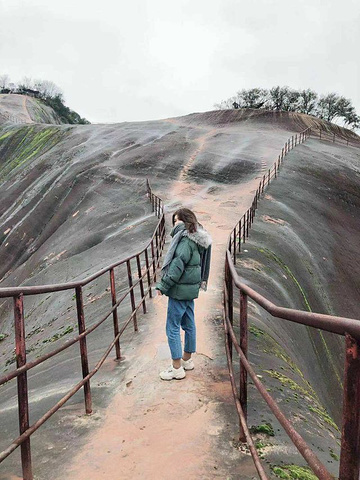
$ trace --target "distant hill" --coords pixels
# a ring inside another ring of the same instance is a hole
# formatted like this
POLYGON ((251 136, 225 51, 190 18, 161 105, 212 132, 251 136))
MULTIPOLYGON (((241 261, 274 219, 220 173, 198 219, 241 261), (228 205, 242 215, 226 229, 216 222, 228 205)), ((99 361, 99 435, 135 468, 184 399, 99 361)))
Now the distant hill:
POLYGON ((60 124, 62 123, 60 118, 51 107, 47 106, 42 102, 34 98, 28 96, 16 94, 0 94, 0 125, 7 122, 16 123, 35 123, 56 124, 60 124))
POLYGON ((78 114, 64 105, 60 98, 56 97, 44 100, 21 94, 0 94, 0 125, 7 122, 16 123, 37 123, 54 124, 58 125, 63 124, 88 124, 89 122, 78 114))
POLYGON ((359 141, 360 137, 352 130, 339 126, 334 123, 318 118, 314 116, 296 112, 268 110, 245 108, 243 109, 236 109, 216 110, 200 113, 194 113, 174 119, 178 123, 182 123, 188 125, 206 125, 219 126, 242 122, 249 124, 253 123, 257 125, 261 124, 272 125, 272 128, 281 128, 290 131, 301 131, 309 127, 322 130, 328 133, 335 134, 349 140, 359 141))

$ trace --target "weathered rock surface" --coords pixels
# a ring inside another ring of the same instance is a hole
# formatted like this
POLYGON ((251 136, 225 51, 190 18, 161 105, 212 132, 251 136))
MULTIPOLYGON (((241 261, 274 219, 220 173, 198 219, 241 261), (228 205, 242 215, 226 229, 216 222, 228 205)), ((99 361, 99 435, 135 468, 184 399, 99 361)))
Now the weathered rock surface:
MULTIPOLYGON (((236 443, 236 421, 227 377, 222 339, 221 314, 222 266, 229 231, 250 205, 260 178, 274 162, 289 135, 300 131, 318 120, 303 115, 250 111, 220 111, 158 121, 85 126, 4 124, 0 131, 1 287, 55 283, 81 278, 120 258, 139 250, 150 238, 156 223, 146 196, 145 179, 149 178, 156 193, 163 198, 168 212, 183 204, 193 209, 214 238, 214 254, 209 292, 197 301, 199 341, 198 372, 183 383, 161 387, 157 375, 168 355, 163 327, 165 314, 164 298, 153 303, 149 314, 140 321, 140 333, 134 336, 130 328, 123 341, 125 361, 117 365, 110 358, 92 383, 96 414, 89 418, 82 416, 82 392, 78 394, 33 436, 34 463, 38 478, 72 478, 61 469, 86 441, 92 453, 81 452, 69 468, 76 479, 82 470, 85 478, 112 478, 119 467, 123 478, 153 478, 160 467, 172 478, 176 443, 173 449, 168 446, 175 441, 173 429, 158 423, 173 413, 168 404, 174 401, 175 423, 187 437, 182 447, 190 466, 183 477, 177 472, 176 478, 240 478, 251 478, 254 473, 248 454, 239 452, 236 443), (116 441, 95 458, 98 447, 110 433, 111 438, 123 429, 121 449, 116 441), (145 464, 139 458, 139 445, 146 449, 145 464), (148 463, 153 455, 160 463, 148 463)), ((297 308, 304 308, 304 291, 312 310, 327 309, 350 316, 358 294, 356 285, 357 273, 347 282, 348 260, 357 254, 358 223, 353 205, 357 206, 359 162, 358 150, 333 146, 312 140, 289 154, 280 178, 268 190, 273 199, 278 187, 280 197, 274 202, 263 200, 261 208, 272 205, 269 211, 260 212, 259 228, 264 230, 263 238, 253 229, 248 253, 243 257, 246 278, 279 303, 290 302, 297 308), (300 206, 285 203, 302 183, 300 206), (349 247, 346 259, 339 254, 339 246, 345 233, 349 247), (295 169, 288 183, 282 182, 294 154, 295 169), (335 292, 328 279, 337 273, 343 281, 335 292), (275 254, 261 257, 255 247, 258 242, 275 254), (342 197, 338 187, 339 169, 347 191, 342 197), (298 283, 286 273, 276 258, 288 265, 298 283), (327 263, 321 263, 319 244, 326 250, 327 263), (315 212, 311 220, 306 215, 314 204, 315 212), (348 220, 335 228, 344 213, 348 220), (325 195, 336 198, 332 207, 325 195), (282 237, 276 233, 285 229, 289 234, 282 237), (304 268, 304 252, 309 256, 304 268), (281 241, 280 253, 274 247, 281 241)), ((336 373, 341 372, 338 341, 316 340, 301 349, 304 331, 282 328, 253 308, 254 336, 261 330, 274 337, 267 346, 254 344, 252 361, 262 369, 278 371, 285 359, 300 378, 294 377, 302 389, 294 391, 301 397, 315 395, 319 402, 313 408, 323 407, 338 421, 334 407, 338 402, 336 373), (323 371, 321 365, 330 347, 334 365, 323 371), (281 342, 280 355, 258 354, 257 349, 269 350, 281 342)), ((61 333, 77 326, 73 291, 24 299, 30 360, 65 340, 61 333)), ((77 347, 73 347, 29 373, 32 422, 36 420, 82 377, 77 347)), ((16 384, 11 382, 0 388, 2 434, 0 450, 17 436, 16 404, 16 384)), ((273 422, 279 447, 273 460, 297 458, 250 385, 249 423, 256 425, 265 421, 273 422)), ((0 344, 1 370, 13 368, 12 302, 3 300, 0 304, 0 333, 8 335, 0 344)), ((308 431, 318 449, 326 449, 327 460, 331 448, 336 448, 336 430, 307 407, 308 431)), ((83 291, 86 298, 86 318, 90 325, 111 303, 106 281, 100 281, 83 291)), ((93 365, 111 340, 113 334, 111 323, 89 338, 88 344, 93 365)), ((284 398, 279 398, 290 407, 301 424, 303 413, 297 402, 290 397, 293 385, 282 378, 284 398)), ((15 453, 3 465, 7 475, 20 473, 18 457, 15 453)), ((125 288, 127 277, 123 269, 117 275, 119 289, 125 288)), ((120 319, 127 317, 129 305, 120 308, 120 319)), ((269 374, 275 391, 280 378, 269 374)))

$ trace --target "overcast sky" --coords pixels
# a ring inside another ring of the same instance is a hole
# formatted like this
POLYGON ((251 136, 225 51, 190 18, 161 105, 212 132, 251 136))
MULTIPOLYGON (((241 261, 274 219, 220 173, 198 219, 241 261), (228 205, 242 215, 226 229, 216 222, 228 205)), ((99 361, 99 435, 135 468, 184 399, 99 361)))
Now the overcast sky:
POLYGON ((214 104, 233 95, 240 89, 258 86, 267 88, 277 85, 287 85, 294 88, 311 88, 320 93, 336 92, 352 100, 358 114, 360 114, 359 68, 360 22, 360 0, 354 0, 118 0, 0 0, 0 74, 8 73, 13 81, 19 81, 24 76, 52 80, 63 90, 67 105, 92 122, 115 122, 164 118, 213 109, 214 104))

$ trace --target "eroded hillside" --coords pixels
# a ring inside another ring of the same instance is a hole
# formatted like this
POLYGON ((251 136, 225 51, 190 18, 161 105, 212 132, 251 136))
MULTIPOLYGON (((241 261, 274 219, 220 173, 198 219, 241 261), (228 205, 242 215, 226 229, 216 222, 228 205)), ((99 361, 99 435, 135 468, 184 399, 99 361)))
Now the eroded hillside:
MULTIPOLYGON (((193 208, 215 239, 211 296, 206 306, 215 325, 221 305, 222 265, 229 232, 251 203, 258 180, 275 160, 290 132, 296 133, 311 125, 319 125, 319 120, 299 114, 247 111, 208 112, 160 121, 126 123, 111 125, 14 125, 7 121, 0 129, 1 287, 9 286, 51 284, 81 278, 122 257, 138 250, 150 237, 156 223, 146 196, 145 180, 149 178, 155 191, 164 199, 167 213, 182 204, 193 208)), ((346 279, 350 258, 356 257, 358 232, 356 217, 359 163, 358 150, 310 141, 287 156, 287 164, 295 154, 293 176, 286 182, 284 166, 280 179, 268 190, 276 210, 262 214, 263 237, 256 248, 256 222, 251 237, 243 266, 248 268, 245 278, 281 304, 289 303, 296 308, 338 312, 351 316, 351 305, 356 306, 358 274, 346 279), (298 186, 301 207, 285 203, 298 186), (345 237, 349 246, 346 258, 338 254, 345 237), (342 278, 334 288, 329 279, 337 275, 342 278), (337 199, 333 206, 326 195, 337 199), (281 208, 290 216, 282 218, 281 208), (279 242, 282 246, 280 253, 275 248, 279 242), (277 235, 282 227, 286 235, 277 235), (292 224, 301 225, 298 232, 292 224)), ((331 422, 336 421, 337 387, 341 371, 337 341, 308 336, 306 350, 301 343, 303 333, 276 326, 271 320, 262 318, 254 308, 254 336, 268 334, 281 344, 294 369, 318 399, 314 408, 325 408, 331 422), (325 357, 328 369, 321 369, 325 357)), ((26 299, 26 329, 29 336, 29 360, 43 353, 62 338, 65 330, 76 327, 74 300, 68 292, 55 297, 26 299)), ((80 373, 80 366, 67 368, 79 354, 75 350, 60 356, 29 376, 32 387, 32 414, 36 418, 66 391, 80 373)), ((13 367, 12 303, 4 300, 0 306, 0 332, 6 337, 0 344, 2 359, 1 372, 13 367)), ((1 388, 5 437, 0 442, 0 448, 16 435, 16 385, 10 384, 1 388)), ((88 292, 88 319, 93 320, 109 300, 105 284, 100 283, 88 292)), ((217 342, 215 376, 223 380, 225 361, 221 337, 214 336, 217 342)), ((105 405, 117 389, 116 383, 100 382, 94 388, 105 405)), ((319 434, 317 446, 321 449, 321 429, 327 427, 325 419, 318 425, 318 412, 309 410, 312 436, 317 428, 319 434)), ((88 344, 95 353, 108 344, 109 327, 88 344)), ((46 466, 48 472, 60 466, 65 454, 60 452, 46 466)), ((45 434, 65 445, 68 439, 57 436, 52 420, 45 434)), ((256 402, 253 420, 256 425, 264 419, 263 407, 256 402)), ((274 368, 273 357, 262 357, 264 370, 274 368)), ((331 425, 331 449, 336 447, 336 425, 331 425)), ((113 373, 120 383, 125 374, 126 365, 113 373)), ((354 138, 351 133, 334 127, 345 138, 354 138)), ((15 459, 7 461, 9 468, 18 469, 15 459)), ((226 405, 226 414, 233 423, 232 409, 226 405)), ((285 400, 281 399, 296 410, 299 406, 285 400)), ((330 124, 321 124, 331 132, 330 124)))

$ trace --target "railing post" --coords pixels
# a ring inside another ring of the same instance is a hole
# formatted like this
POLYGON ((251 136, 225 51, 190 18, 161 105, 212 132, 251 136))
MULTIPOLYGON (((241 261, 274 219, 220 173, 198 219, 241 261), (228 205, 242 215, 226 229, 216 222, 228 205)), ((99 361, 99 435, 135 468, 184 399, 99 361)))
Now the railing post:
POLYGON ((295 147, 297 144, 297 135, 296 133, 295 140, 295 147))
POLYGON ((156 264, 154 248, 154 239, 152 239, 151 242, 151 248, 152 258, 152 262, 151 262, 153 266, 153 278, 155 283, 156 281, 156 264))
POLYGON ((155 235, 156 252, 156 258, 157 262, 156 266, 158 267, 159 263, 159 245, 158 230, 156 230, 155 235))
POLYGON ((333 135, 333 143, 335 143, 335 132, 333 135))
POLYGON ((281 157, 283 160, 284 156, 284 148, 282 148, 281 157))
POLYGON ((165 242, 166 235, 165 232, 165 219, 164 214, 162 209, 162 214, 161 227, 161 236, 162 244, 161 246, 162 250, 165 242))
POLYGON ((360 342, 346 334, 345 337, 346 347, 344 385, 343 400, 342 436, 340 462, 339 480, 358 480, 360 469, 360 342))
MULTIPOLYGON (((82 287, 80 286, 75 288, 76 294, 76 302, 77 308, 78 326, 79 334, 83 333, 86 329, 85 324, 85 319, 83 305, 82 287)), ((86 336, 85 336, 79 340, 80 345, 80 349, 82 369, 83 379, 89 374, 86 336)), ((86 414, 92 414, 92 401, 91 396, 90 381, 88 380, 84 385, 85 408, 86 414)))
POLYGON ((130 260, 127 260, 127 266, 128 280, 130 291, 130 297, 131 301, 132 313, 134 313, 133 322, 134 324, 134 331, 138 331, 137 321, 135 310, 135 299, 133 286, 132 275, 131 269, 130 260))
POLYGON ((268 186, 270 183, 270 178, 271 172, 269 168, 268 173, 268 186))
MULTIPOLYGON (((110 284, 112 303, 113 307, 117 304, 116 294, 115 279, 114 270, 112 267, 110 270, 110 284)), ((115 337, 119 334, 118 319, 118 315, 117 308, 115 308, 113 312, 113 314, 114 337, 115 337)), ((120 340, 118 339, 115 344, 116 355, 116 359, 120 361, 121 357, 120 340)))
MULTIPOLYGON (((15 337, 15 345, 17 368, 19 368, 26 364, 26 353, 25 330, 24 318, 23 299, 23 295, 19 294, 18 296, 14 296, 14 315, 15 337)), ((29 427, 28 387, 27 382, 27 373, 26 371, 17 377, 18 403, 19 426, 20 434, 24 433, 29 427)), ((31 457, 30 437, 21 444, 21 457, 23 477, 24 480, 33 480, 31 457)))
POLYGON ((143 282, 142 276, 140 259, 139 255, 136 255, 137 266, 138 272, 139 281, 141 297, 143 300, 143 312, 144 314, 147 313, 145 298, 143 282))
POLYGON ((233 231, 233 257, 234 263, 236 266, 236 225, 233 231))
POLYGON ((319 126, 319 139, 321 139, 321 129, 319 126))
POLYGON ((249 219, 250 215, 249 208, 246 213, 247 217, 246 224, 246 236, 248 239, 249 235, 249 219))
POLYGON ((242 218, 243 218, 243 243, 245 243, 246 229, 246 213, 245 213, 242 218))
POLYGON ((147 247, 145 250, 145 260, 147 272, 147 277, 149 293, 149 297, 152 298, 151 280, 150 273, 150 266, 149 261, 147 247))
POLYGON ((276 163, 275 161, 274 167, 275 179, 277 176, 277 170, 276 163))
POLYGON ((241 218, 238 224, 239 229, 238 240, 238 251, 240 254, 241 250, 241 218))
MULTIPOLYGON (((228 300, 227 299, 228 307, 228 315, 231 326, 233 326, 233 283, 231 275, 227 257, 226 256, 225 265, 225 281, 227 286, 228 300)), ((233 346, 232 339, 230 333, 228 333, 228 338, 230 355, 230 359, 232 362, 233 354, 233 346)))
POLYGON ((162 251, 165 244, 166 239, 165 224, 165 218, 162 211, 162 216, 161 229, 162 227, 161 234, 162 241, 161 244, 161 249, 162 251))
MULTIPOLYGON (((240 340, 239 345, 245 356, 247 359, 248 351, 248 335, 247 312, 247 295, 240 290, 240 340)), ((247 372, 240 359, 240 387, 239 398, 242 409, 244 413, 245 419, 247 419, 247 372)), ((240 423, 240 442, 246 442, 245 434, 240 423)))

